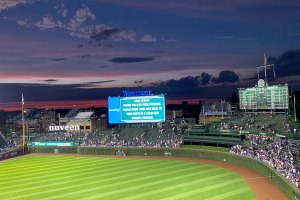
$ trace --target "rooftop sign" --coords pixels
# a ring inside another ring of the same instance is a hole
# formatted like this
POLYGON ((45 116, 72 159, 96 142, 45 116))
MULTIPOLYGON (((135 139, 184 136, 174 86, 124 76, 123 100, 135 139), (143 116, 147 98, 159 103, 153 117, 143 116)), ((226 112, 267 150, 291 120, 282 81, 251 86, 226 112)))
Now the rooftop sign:
POLYGON ((80 126, 78 125, 65 126, 59 125, 61 126, 49 126, 48 130, 49 132, 52 131, 78 131, 80 130, 80 126))
POLYGON ((152 91, 151 90, 135 91, 123 90, 125 91, 122 91, 124 97, 137 96, 148 96, 152 95, 152 91))

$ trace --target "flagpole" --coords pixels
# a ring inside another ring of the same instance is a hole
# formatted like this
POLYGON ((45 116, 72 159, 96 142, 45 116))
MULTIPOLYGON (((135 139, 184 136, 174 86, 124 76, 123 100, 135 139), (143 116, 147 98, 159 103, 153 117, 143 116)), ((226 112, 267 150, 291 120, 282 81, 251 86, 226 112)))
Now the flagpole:
POLYGON ((297 121, 297 117, 296 108, 296 102, 295 93, 294 95, 294 107, 293 105, 294 109, 294 121, 297 121))
POLYGON ((22 140, 23 150, 23 154, 25 154, 25 126, 24 111, 24 103, 23 92, 22 95, 22 140))

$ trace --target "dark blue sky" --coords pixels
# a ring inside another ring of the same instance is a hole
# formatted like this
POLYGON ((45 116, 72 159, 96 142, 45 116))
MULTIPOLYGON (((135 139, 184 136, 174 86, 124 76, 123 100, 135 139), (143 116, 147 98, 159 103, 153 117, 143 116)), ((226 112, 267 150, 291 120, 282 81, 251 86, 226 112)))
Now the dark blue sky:
POLYGON ((300 47, 300 0, 269 0, 261 1, 255 0, 233 1, 207 0, 88 0, 0 0, 0 103, 17 101, 23 91, 28 101, 75 100, 107 99, 107 95, 121 95, 122 88, 149 88, 158 93, 166 93, 171 98, 220 98, 230 95, 236 88, 256 84, 256 67, 263 64, 263 54, 267 53, 269 60, 276 64, 277 77, 275 81, 270 74, 270 83, 290 83, 297 91, 300 81, 300 47))

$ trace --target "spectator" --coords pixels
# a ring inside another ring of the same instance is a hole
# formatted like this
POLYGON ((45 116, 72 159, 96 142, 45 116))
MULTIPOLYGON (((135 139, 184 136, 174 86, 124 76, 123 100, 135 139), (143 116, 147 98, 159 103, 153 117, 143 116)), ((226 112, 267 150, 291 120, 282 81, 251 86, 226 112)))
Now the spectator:
POLYGON ((270 165, 276 169, 280 173, 292 182, 298 187, 300 188, 300 179, 299 154, 300 156, 299 149, 300 145, 299 142, 293 142, 286 139, 257 135, 251 135, 246 135, 246 139, 242 145, 235 145, 230 149, 230 153, 238 154, 244 156, 249 157, 260 160, 270 165))

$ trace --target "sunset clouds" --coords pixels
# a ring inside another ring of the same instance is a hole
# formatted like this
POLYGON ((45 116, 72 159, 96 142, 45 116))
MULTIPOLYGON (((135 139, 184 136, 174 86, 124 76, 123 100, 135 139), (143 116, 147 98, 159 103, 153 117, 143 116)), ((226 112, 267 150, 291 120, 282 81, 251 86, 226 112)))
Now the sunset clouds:
MULTIPOLYGON (((105 99, 109 95, 118 95, 122 88, 131 89, 135 87, 150 88, 159 93, 168 93, 170 97, 221 97, 228 95, 240 86, 255 84, 256 67, 263 64, 263 53, 267 53, 270 63, 274 63, 277 74, 276 83, 289 83, 299 89, 299 54, 300 38, 299 13, 300 3, 295 0, 287 1, 275 0, 257 1, 230 1, 226 2, 202 0, 168 0, 164 1, 128 0, 80 0, 76 1, 66 0, 0 0, 0 102, 15 101, 20 92, 29 92, 31 101, 85 99, 105 99), (53 97, 55 90, 63 93, 53 97), (42 96, 35 95, 38 90, 42 96)), ((270 73, 270 81, 274 81, 270 73)))

